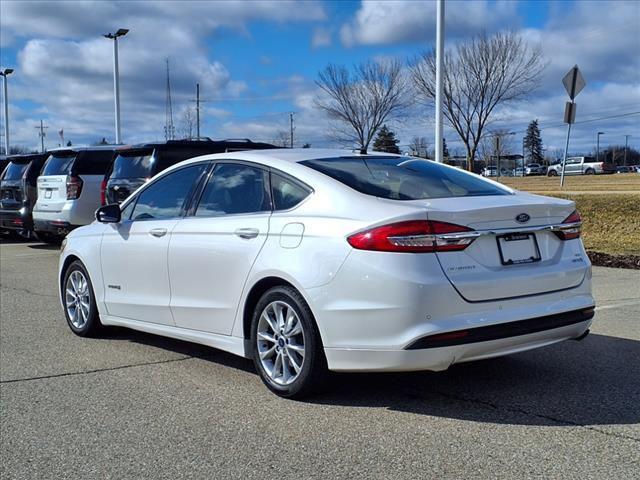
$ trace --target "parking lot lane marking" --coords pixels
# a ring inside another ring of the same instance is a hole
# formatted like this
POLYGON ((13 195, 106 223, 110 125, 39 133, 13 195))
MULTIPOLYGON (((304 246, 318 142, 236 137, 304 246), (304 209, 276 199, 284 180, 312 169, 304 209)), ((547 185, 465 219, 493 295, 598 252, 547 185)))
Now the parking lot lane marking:
POLYGON ((608 309, 613 309, 627 306, 640 305, 640 301, 636 300, 630 300, 632 301, 621 302, 613 304, 607 305, 601 305, 597 306, 595 310, 598 311, 608 309))
POLYGON ((52 251, 54 252, 31 253, 23 254, 16 254, 12 256, 14 257, 30 257, 47 256, 56 255, 60 254, 56 251, 52 251))

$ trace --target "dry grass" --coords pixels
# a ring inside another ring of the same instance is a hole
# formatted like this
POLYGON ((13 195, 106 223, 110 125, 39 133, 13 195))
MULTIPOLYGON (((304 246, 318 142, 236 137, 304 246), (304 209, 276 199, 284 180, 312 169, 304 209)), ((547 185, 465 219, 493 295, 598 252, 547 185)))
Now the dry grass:
POLYGON ((625 254, 640 255, 640 174, 615 174, 615 175, 566 177, 564 190, 559 189, 560 178, 537 177, 500 179, 503 183, 520 190, 573 200, 583 219, 583 240, 587 250, 617 255, 625 254))

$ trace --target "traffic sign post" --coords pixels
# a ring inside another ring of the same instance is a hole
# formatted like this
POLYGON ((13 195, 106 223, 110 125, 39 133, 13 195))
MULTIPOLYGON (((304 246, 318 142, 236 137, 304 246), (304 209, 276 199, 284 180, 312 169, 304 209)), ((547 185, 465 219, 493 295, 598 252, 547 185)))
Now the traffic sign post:
POLYGON ((570 136, 571 126, 575 121, 577 104, 574 101, 575 97, 579 94, 586 85, 586 83, 577 64, 563 77, 562 81, 571 101, 566 103, 564 118, 564 123, 568 123, 566 142, 562 165, 561 176, 561 188, 563 187, 569 142, 570 136))

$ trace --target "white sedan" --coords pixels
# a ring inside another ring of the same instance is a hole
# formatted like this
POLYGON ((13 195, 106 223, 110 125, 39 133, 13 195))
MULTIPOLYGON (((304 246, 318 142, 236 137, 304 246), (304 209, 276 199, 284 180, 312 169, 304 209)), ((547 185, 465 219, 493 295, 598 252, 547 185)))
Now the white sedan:
POLYGON ((522 193, 476 175, 427 160, 387 154, 359 155, 336 150, 290 149, 226 153, 195 158, 167 169, 132 194, 122 205, 107 205, 96 211, 97 222, 72 231, 65 240, 59 266, 61 302, 70 328, 80 336, 96 336, 103 326, 116 325, 207 345, 252 359, 264 383, 278 395, 298 398, 320 385, 327 371, 380 371, 445 370, 452 364, 519 352, 587 335, 594 312, 590 263, 580 238, 581 220, 571 201, 522 193))

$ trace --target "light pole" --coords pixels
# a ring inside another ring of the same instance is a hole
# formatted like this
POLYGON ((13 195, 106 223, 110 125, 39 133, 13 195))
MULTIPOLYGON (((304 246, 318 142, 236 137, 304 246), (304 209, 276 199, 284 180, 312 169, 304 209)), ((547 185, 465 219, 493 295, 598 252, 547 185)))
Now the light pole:
MULTIPOLYGON (((443 83, 444 79, 443 75, 444 63, 444 10, 445 12, 444 0, 437 0, 436 51, 436 81, 435 104, 435 150, 436 162, 443 163, 443 83)), ((471 163, 474 159, 469 159, 468 169, 472 171, 471 163)))
POLYGON ((9 156, 9 128, 8 109, 7 76, 14 72, 14 69, 6 68, 2 70, 1 69, 0 74, 3 78, 3 85, 4 105, 5 139, 5 155, 9 156))
POLYGON ((604 134, 606 132, 597 132, 597 149, 596 162, 599 162, 599 141, 600 135, 604 134))
POLYGON ((627 156, 628 142, 628 138, 632 135, 625 135, 625 141, 624 160, 624 166, 627 166, 627 156))
POLYGON ((119 91, 119 81, 118 58, 118 38, 125 35, 130 31, 127 29, 119 29, 114 33, 110 33, 102 35, 106 38, 113 40, 114 50, 113 58, 114 68, 114 90, 115 112, 115 128, 116 138, 115 140, 116 144, 121 144, 120 112, 119 91))

